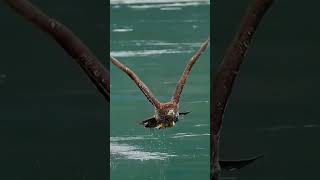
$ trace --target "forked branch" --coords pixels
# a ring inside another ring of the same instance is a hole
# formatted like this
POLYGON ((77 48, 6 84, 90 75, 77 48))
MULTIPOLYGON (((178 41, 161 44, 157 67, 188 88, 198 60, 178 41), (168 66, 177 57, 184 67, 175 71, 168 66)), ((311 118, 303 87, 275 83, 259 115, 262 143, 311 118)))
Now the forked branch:
POLYGON ((216 180, 215 172, 217 174, 218 153, 219 135, 221 128, 223 119, 223 115, 230 95, 232 91, 233 84, 236 78, 249 46, 255 32, 258 26, 266 12, 273 2, 273 0, 254 0, 250 6, 243 20, 239 30, 235 37, 222 61, 220 68, 217 74, 214 74, 212 88, 211 103, 212 101, 211 112, 211 163, 212 175, 211 179, 216 180))
POLYGON ((153 106, 154 107, 159 109, 160 107, 160 103, 150 90, 140 79, 134 72, 127 67, 121 63, 116 59, 110 55, 110 61, 116 66, 130 77, 139 88, 148 100, 153 106))
POLYGON ((179 100, 184 86, 186 82, 188 76, 192 68, 195 63, 200 57, 201 55, 206 49, 207 48, 210 41, 210 38, 208 38, 201 46, 191 58, 188 62, 185 68, 183 73, 180 78, 178 82, 174 93, 171 100, 175 102, 177 105, 179 102, 179 100))
POLYGON ((93 54, 85 44, 70 30, 67 27, 56 20, 48 16, 36 7, 32 5, 29 1, 25 0, 4 0, 7 4, 19 14, 39 28, 43 31, 47 33, 78 63, 94 84, 107 101, 109 101, 109 95, 110 91, 109 86, 109 72, 93 54))

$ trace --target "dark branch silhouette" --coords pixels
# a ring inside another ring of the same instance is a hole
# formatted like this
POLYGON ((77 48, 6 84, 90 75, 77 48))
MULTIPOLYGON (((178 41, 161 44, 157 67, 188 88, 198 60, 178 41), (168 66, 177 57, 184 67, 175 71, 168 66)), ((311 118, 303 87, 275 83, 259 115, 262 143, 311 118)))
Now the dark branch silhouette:
POLYGON ((219 71, 214 75, 213 79, 211 99, 212 106, 211 107, 211 180, 217 180, 219 176, 220 170, 219 157, 219 142, 221 126, 222 126, 223 116, 229 97, 232 91, 233 84, 236 78, 249 46, 255 32, 258 26, 266 12, 273 2, 273 0, 254 0, 252 4, 249 7, 238 32, 235 37, 221 63, 219 71))
POLYGON ((144 84, 134 72, 124 65, 122 64, 116 59, 110 55, 110 59, 112 63, 129 76, 139 88, 146 97, 151 103, 155 109, 155 115, 152 117, 140 122, 143 125, 147 128, 162 128, 173 127, 178 120, 179 115, 185 115, 190 112, 179 113, 179 100, 184 86, 187 78, 193 66, 198 59, 208 46, 210 39, 209 37, 201 46, 192 57, 188 62, 186 67, 179 81, 178 81, 176 89, 170 101, 165 103, 160 103, 145 84, 144 84))
POLYGON ((75 34, 64 25, 56 20, 50 17, 26 0, 4 0, 10 7, 27 20, 43 31, 47 33, 76 61, 94 84, 109 103, 109 92, 110 94, 109 85, 109 72, 97 58, 93 54, 90 50, 75 34))

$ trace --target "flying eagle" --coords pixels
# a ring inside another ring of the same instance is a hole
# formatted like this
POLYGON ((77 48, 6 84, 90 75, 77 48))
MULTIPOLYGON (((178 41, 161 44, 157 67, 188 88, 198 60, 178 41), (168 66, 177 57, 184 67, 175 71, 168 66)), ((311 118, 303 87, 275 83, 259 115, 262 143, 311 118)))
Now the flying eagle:
POLYGON ((110 55, 110 59, 113 64, 129 76, 134 82, 146 97, 150 103, 151 103, 155 110, 154 116, 150 118, 140 122, 140 124, 147 128, 155 128, 160 129, 164 128, 173 127, 178 120, 180 115, 185 115, 190 112, 186 112, 180 113, 179 110, 179 100, 184 86, 187 78, 193 66, 198 59, 208 46, 210 39, 209 37, 201 46, 198 51, 194 54, 187 64, 182 75, 181 76, 171 99, 169 102, 163 103, 159 102, 157 98, 153 94, 150 90, 139 78, 135 73, 116 59, 110 55))

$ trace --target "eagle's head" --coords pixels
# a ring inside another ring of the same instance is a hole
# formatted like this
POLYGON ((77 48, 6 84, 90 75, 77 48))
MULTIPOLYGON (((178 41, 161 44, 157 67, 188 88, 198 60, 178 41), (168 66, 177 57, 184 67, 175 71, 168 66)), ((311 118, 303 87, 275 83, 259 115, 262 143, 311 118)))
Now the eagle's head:
POLYGON ((157 127, 155 128, 159 129, 166 128, 170 128, 174 126, 176 121, 177 121, 178 117, 178 115, 179 113, 174 110, 176 109, 169 109, 158 119, 158 123, 159 122, 157 127))

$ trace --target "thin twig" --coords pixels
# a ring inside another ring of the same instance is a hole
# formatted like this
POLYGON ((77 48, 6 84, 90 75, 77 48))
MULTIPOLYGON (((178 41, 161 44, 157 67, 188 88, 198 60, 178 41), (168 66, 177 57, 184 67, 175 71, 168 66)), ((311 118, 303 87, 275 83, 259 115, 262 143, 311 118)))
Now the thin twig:
POLYGON ((214 75, 213 79, 211 100, 212 104, 211 109, 211 175, 211 179, 215 180, 217 179, 218 167, 219 136, 222 124, 223 119, 223 115, 230 95, 232 91, 232 87, 239 70, 254 34, 258 26, 266 12, 273 2, 273 0, 254 0, 252 4, 249 7, 240 27, 240 28, 226 54, 224 57, 218 73, 214 75))
POLYGON ((85 44, 70 30, 66 26, 54 19, 50 17, 26 0, 4 0, 7 4, 19 14, 39 28, 43 31, 47 33, 78 63, 103 96, 109 103, 109 95, 110 91, 109 86, 109 72, 93 54, 85 44))

